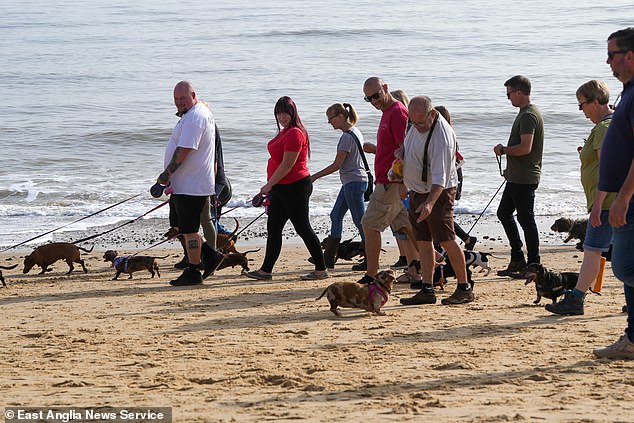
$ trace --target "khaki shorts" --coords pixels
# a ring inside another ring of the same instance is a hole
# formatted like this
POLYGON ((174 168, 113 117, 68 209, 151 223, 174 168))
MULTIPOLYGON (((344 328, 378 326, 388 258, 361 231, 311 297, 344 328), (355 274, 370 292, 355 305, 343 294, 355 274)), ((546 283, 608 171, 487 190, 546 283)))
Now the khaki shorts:
POLYGON ((381 232, 389 226, 394 230, 398 230, 404 227, 409 227, 410 224, 407 212, 400 198, 398 184, 377 184, 372 194, 368 203, 367 208, 361 222, 364 227, 381 232))
POLYGON ((431 241, 439 243, 455 239, 454 223, 453 218, 453 210, 456 187, 443 190, 433 207, 430 215, 423 221, 416 223, 418 215, 415 211, 426 199, 428 194, 413 193, 410 195, 409 208, 409 217, 415 237, 417 241, 431 241))

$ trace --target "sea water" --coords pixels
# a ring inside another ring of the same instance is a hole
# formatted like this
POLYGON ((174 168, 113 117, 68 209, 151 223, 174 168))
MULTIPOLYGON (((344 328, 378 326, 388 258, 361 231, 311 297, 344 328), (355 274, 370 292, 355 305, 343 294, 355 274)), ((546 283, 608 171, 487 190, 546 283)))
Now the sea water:
MULTIPOLYGON (((0 145, 3 161, 0 171, 0 246, 7 246, 87 216, 137 194, 142 195, 65 229, 79 229, 133 219, 160 203, 148 194, 162 168, 164 147, 176 120, 171 89, 182 78, 192 81, 200 98, 210 104, 222 133, 226 170, 233 186, 232 213, 239 218, 259 215, 248 203, 266 181, 267 141, 277 133, 272 107, 281 95, 292 96, 310 135, 312 153, 309 168, 314 173, 333 161, 339 133, 328 125, 324 109, 336 102, 352 102, 361 116, 358 126, 368 141, 374 141, 380 113, 363 100, 362 85, 367 76, 380 75, 391 89, 403 89, 411 96, 423 94, 450 110, 465 162, 464 195, 455 208, 458 214, 481 214, 503 181, 492 148, 499 143, 505 144, 517 109, 506 99, 504 81, 516 74, 526 74, 533 83, 532 101, 540 107, 546 124, 542 179, 536 197, 536 213, 541 216, 584 215, 586 205, 579 180, 579 162, 577 150, 593 126, 577 108, 576 88, 591 78, 608 82, 614 99, 622 88, 605 63, 607 35, 632 23, 634 12, 629 1, 617 0, 604 5, 591 1, 408 1, 208 1, 176 2, 160 0, 114 1, 25 1, 0 3, 0 84, 5 112, 0 115, 0 145)), ((327 216, 341 185, 337 174, 317 181, 310 205, 315 216, 327 216)), ((166 206, 147 217, 166 217, 166 206)), ((494 215, 499 198, 485 212, 494 215)))

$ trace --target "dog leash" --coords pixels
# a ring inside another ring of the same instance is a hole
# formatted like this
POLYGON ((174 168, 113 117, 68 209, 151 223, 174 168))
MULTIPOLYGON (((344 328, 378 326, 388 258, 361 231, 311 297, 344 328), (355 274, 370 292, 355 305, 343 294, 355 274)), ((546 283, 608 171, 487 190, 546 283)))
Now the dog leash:
POLYGON ((263 211, 261 214, 254 219, 235 235, 236 238, 245 230, 254 223, 266 213, 266 211, 263 211))
POLYGON ((136 221, 140 219, 154 211, 164 206, 169 203, 169 199, 151 209, 145 213, 135 218, 120 225, 100 233, 72 242, 75 244, 84 242, 104 235, 108 233, 112 232, 136 221))
POLYGON ((141 253, 149 250, 157 246, 176 238, 182 234, 178 233, 176 234, 150 246, 131 255, 129 256, 132 257, 133 257, 141 253))
POLYGON ((64 228, 89 218, 115 207, 133 199, 141 195, 141 193, 135 195, 121 201, 91 214, 83 217, 72 222, 61 226, 43 233, 2 250, 0 250, 0 253, 4 252, 8 250, 22 245, 63 228, 64 228))
POLYGON ((490 205, 497 195, 506 182, 506 180, 504 180, 492 197, 487 204, 480 214, 471 227, 467 232, 468 236, 481 218, 490 205))

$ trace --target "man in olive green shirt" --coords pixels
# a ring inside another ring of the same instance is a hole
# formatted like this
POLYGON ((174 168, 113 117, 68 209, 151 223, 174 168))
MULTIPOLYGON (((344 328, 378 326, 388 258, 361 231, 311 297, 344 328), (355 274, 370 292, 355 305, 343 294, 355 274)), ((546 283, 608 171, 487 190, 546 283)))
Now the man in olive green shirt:
POLYGON ((523 246, 513 213, 517 210, 517 220, 523 229, 527 252, 528 263, 540 263, 539 246, 539 235, 534 216, 535 191, 540 181, 544 136, 542 116, 537 107, 531 103, 531 82, 526 76, 517 75, 505 82, 507 97, 513 106, 520 109, 513 124, 507 145, 498 144, 493 149, 497 156, 507 155, 507 167, 504 171, 504 176, 507 182, 496 214, 503 226, 511 247, 511 261, 507 269, 498 272, 498 276, 507 276, 523 278, 527 262, 524 257, 523 246))

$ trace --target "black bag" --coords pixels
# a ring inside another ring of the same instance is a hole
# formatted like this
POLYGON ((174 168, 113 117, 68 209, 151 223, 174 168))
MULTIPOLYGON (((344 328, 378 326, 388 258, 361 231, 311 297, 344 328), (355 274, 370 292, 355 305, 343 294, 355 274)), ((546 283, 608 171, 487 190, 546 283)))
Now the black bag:
POLYGON ((368 186, 364 194, 364 201, 369 201, 370 197, 373 192, 374 184, 374 178, 371 172, 367 161, 364 154, 360 141, 356 135, 352 130, 349 130, 348 133, 353 136, 357 144, 358 149, 365 168, 368 180, 368 186))
POLYGON ((364 199, 367 203, 369 201, 370 197, 373 192, 374 180, 373 176, 368 169, 367 173, 368 179, 368 186, 365 192, 364 193, 364 199))

